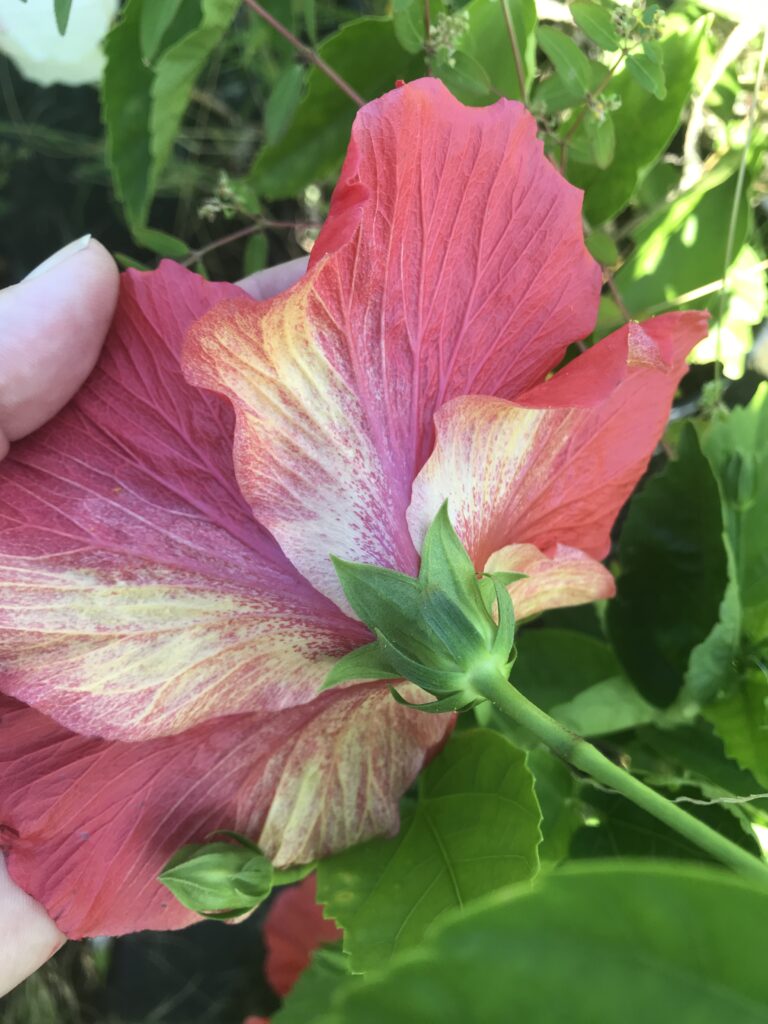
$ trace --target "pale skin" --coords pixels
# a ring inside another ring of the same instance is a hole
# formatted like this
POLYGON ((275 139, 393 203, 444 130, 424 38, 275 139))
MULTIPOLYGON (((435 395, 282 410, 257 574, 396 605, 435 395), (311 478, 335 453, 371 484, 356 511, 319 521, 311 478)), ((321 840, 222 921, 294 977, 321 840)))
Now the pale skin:
MULTIPOLYGON (((0 291, 0 459, 6 455, 11 444, 45 423, 71 398, 93 368, 112 319, 118 292, 118 271, 108 252, 95 240, 83 239, 63 249, 20 283, 0 291)), ((0 996, 4 995, 40 967, 66 940, 41 905, 15 885, 10 878, 0 852, 0 996)), ((239 284, 255 298, 265 299, 289 287, 304 273, 307 259, 299 259, 248 277, 239 284)))

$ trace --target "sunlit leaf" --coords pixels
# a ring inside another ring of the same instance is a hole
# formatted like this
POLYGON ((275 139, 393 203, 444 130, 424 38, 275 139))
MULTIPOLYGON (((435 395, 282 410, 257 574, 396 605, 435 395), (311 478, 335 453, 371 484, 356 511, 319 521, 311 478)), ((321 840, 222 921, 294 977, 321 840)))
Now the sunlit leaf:
POLYGON ((658 59, 652 60, 644 54, 632 54, 627 57, 627 69, 642 88, 651 93, 659 100, 665 100, 667 93, 665 79, 664 68, 658 59))

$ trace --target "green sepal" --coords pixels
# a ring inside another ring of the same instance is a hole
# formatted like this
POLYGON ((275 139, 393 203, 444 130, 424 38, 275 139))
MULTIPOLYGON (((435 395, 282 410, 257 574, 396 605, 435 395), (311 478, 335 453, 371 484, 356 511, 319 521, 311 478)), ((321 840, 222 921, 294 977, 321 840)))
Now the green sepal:
POLYGON ((508 662, 510 653, 513 649, 516 625, 513 604, 510 596, 506 588, 494 574, 491 578, 493 584, 498 612, 498 626, 491 653, 498 658, 508 662))
POLYGON ((394 671, 392 678, 403 678, 411 681, 435 694, 454 692, 461 686, 465 679, 465 674, 462 672, 430 667, 417 662, 412 659, 391 642, 381 631, 375 630, 382 654, 394 671))
POLYGON ((315 861, 309 863, 281 869, 273 868, 273 887, 288 885, 301 881, 313 872, 317 866, 317 862, 315 861))
POLYGON ((422 547, 419 580, 424 587, 430 590, 440 590, 460 607, 476 610, 481 617, 484 607, 475 568, 464 546, 456 533, 448 513, 448 504, 446 500, 442 505, 426 533, 422 547))
POLYGON ((401 644, 406 641, 412 654, 429 656, 429 650, 423 639, 423 630, 419 629, 420 615, 420 589, 419 581, 402 573, 372 565, 348 562, 332 556, 332 560, 345 594, 353 610, 364 624, 374 631, 379 629, 389 636, 396 636, 401 644))
POLYGON ((499 571, 485 574, 478 580, 484 604, 488 612, 492 615, 497 602, 497 598, 495 588, 493 584, 494 579, 501 583, 505 588, 516 581, 527 578, 527 574, 513 572, 499 571))
POLYGON ((410 702, 403 698, 394 686, 390 686, 390 691, 395 700, 400 704, 409 708, 431 714, 455 712, 464 712, 470 710, 484 702, 485 698, 476 698, 468 701, 466 693, 459 690, 431 702, 419 703, 410 702))
POLYGON ((352 681, 375 680, 399 678, 399 674, 393 670, 384 657, 379 642, 372 642, 347 654, 337 661, 326 677, 321 690, 329 689, 344 682, 352 681))
MULTIPOLYGON (((442 644, 451 662, 461 666, 468 656, 487 645, 486 639, 461 607, 446 592, 430 587, 423 589, 421 608, 423 622, 430 634, 442 644)), ((492 635, 492 623, 489 623, 488 640, 492 635)))

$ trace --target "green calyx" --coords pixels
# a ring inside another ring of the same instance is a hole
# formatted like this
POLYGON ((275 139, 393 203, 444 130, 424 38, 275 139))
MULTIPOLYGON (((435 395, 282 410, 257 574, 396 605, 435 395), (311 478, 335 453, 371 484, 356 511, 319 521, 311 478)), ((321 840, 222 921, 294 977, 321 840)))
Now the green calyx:
POLYGON ((393 688, 397 701, 430 713, 469 710, 485 699, 476 689, 478 678, 503 673, 507 678, 514 659, 515 619, 507 584, 522 576, 511 573, 477 574, 470 557, 455 532, 444 503, 431 525, 424 540, 418 578, 370 565, 333 560, 346 597, 356 614, 372 630, 377 640, 342 657, 328 675, 323 689, 353 680, 405 679, 415 683, 436 699, 422 704, 410 704, 393 688))

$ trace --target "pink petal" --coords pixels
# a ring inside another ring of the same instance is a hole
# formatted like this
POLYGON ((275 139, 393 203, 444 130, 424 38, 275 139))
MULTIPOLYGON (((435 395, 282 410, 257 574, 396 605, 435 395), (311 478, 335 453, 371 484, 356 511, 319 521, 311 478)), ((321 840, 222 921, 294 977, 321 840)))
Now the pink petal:
POLYGON ((367 633, 303 581, 265 530, 256 524, 237 487, 232 464, 233 413, 227 400, 187 385, 179 370, 178 353, 187 324, 224 296, 241 294, 234 286, 210 284, 170 263, 154 274, 125 274, 117 317, 100 364, 74 402, 48 426, 15 447, 0 469, 0 690, 34 706, 79 733, 136 740, 176 733, 215 716, 288 707, 312 699, 334 659, 367 640, 367 633))
POLYGON ((324 919, 322 907, 316 902, 316 878, 312 874, 298 885, 279 891, 266 916, 263 934, 267 950, 265 969, 267 980, 276 993, 282 996, 287 994, 310 963, 312 955, 319 946, 341 940, 343 933, 332 920, 324 919))
POLYGON ((194 919, 155 879, 167 860, 186 841, 201 840, 218 827, 249 833, 278 865, 306 862, 398 827, 398 799, 452 726, 449 716, 419 715, 395 703, 384 686, 365 685, 327 693, 310 703, 272 715, 240 715, 204 724, 177 736, 137 743, 81 738, 42 715, 8 698, 0 697, 0 839, 13 880, 42 904, 68 938, 183 927, 194 919))
POLYGON ((436 415, 437 440, 434 452, 416 480, 408 518, 415 545, 419 546, 429 524, 446 498, 455 526, 479 566, 483 566, 492 553, 509 544, 531 544, 546 552, 559 543, 580 549, 594 559, 603 559, 609 550, 611 528, 619 511, 639 479, 665 427, 677 385, 686 368, 684 356, 707 331, 706 314, 693 312, 668 314, 623 328, 594 346, 545 383, 520 396, 515 404, 494 398, 478 397, 457 398, 436 415))
POLYGON ((435 79, 420 80, 390 93, 360 110, 326 225, 314 247, 309 274, 291 292, 268 303, 227 302, 195 326, 185 356, 188 379, 229 395, 239 415, 235 460, 241 487, 257 517, 273 533, 290 559, 320 591, 343 604, 338 580, 327 559, 329 554, 414 571, 417 560, 403 522, 413 478, 433 446, 433 414, 446 401, 458 395, 480 393, 511 398, 542 380, 571 341, 587 334, 594 324, 600 283, 599 269, 582 245, 581 193, 566 183, 544 157, 534 120, 521 105, 502 100, 490 108, 465 108, 435 79))
POLYGON ((599 562, 577 549, 557 544, 549 555, 530 544, 513 544, 500 549, 489 558, 485 566, 485 572, 516 572, 526 574, 527 578, 513 582, 507 587, 512 598, 517 620, 522 620, 548 609, 573 606, 611 597, 615 595, 615 582, 610 572, 599 562))

